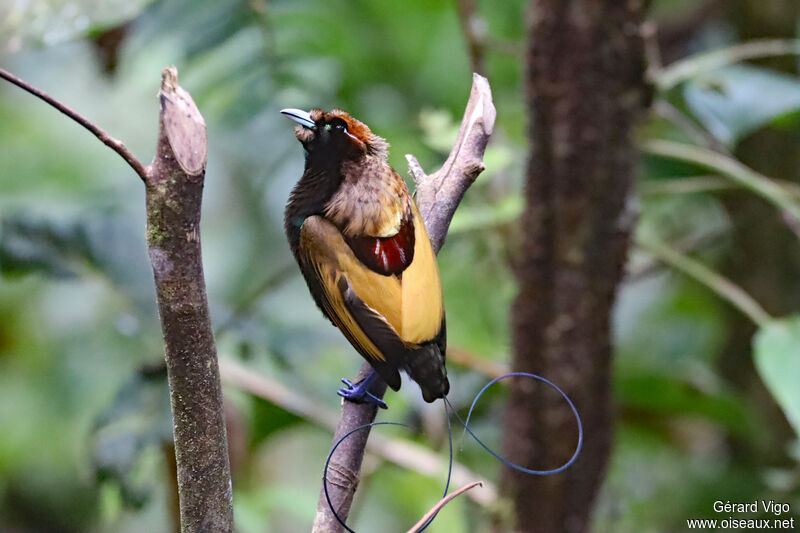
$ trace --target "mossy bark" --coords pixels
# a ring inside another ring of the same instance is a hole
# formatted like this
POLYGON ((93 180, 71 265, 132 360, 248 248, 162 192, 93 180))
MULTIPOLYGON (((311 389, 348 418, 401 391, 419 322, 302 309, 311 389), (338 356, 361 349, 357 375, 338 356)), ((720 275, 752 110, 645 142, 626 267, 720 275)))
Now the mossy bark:
POLYGON ((173 417, 182 533, 230 533, 233 527, 231 479, 216 349, 210 320, 203 272, 199 229, 207 147, 205 123, 189 94, 177 85, 177 73, 172 69, 166 69, 160 93, 161 109, 156 157, 147 169, 146 190, 147 228, 146 232, 148 251, 153 270, 164 342, 173 417))

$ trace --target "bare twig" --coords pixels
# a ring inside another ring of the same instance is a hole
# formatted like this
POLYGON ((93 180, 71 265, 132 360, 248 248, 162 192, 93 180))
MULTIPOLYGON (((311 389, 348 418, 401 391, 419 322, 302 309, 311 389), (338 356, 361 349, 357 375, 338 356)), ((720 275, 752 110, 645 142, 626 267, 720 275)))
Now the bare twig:
POLYGON ((660 72, 663 65, 662 57, 660 47, 658 41, 658 33, 656 24, 650 21, 646 21, 641 25, 640 29, 645 49, 645 55, 648 67, 647 68, 648 77, 654 76, 654 73, 660 72))
POLYGON ((638 247, 674 268, 694 279, 708 288, 720 297, 728 302, 753 321, 756 325, 763 326, 772 318, 755 299, 740 287, 724 276, 712 270, 698 261, 678 251, 653 237, 639 237, 636 241, 638 247))
POLYGON ((449 494, 443 498, 414 525, 407 533, 416 533, 435 515, 448 503, 455 498, 463 493, 468 491, 477 486, 482 486, 482 482, 476 481, 464 486, 457 490, 449 494))
POLYGON ((270 378, 244 366, 229 358, 222 357, 219 362, 221 378, 225 383, 245 390, 254 395, 264 399, 306 420, 326 428, 335 429, 333 423, 337 415, 336 411, 325 406, 314 402, 305 395, 298 394, 279 381, 270 378))
POLYGON ((93 134, 102 142, 120 155, 134 170, 143 180, 147 180, 147 171, 140 161, 134 156, 122 142, 112 137, 106 132, 95 124, 70 108, 42 91, 10 73, 4 69, 0 68, 0 77, 19 87, 50 105, 82 126, 93 134))
POLYGON ((651 140, 642 143, 642 149, 648 153, 700 165, 730 179, 757 194, 797 220, 800 220, 800 208, 789 191, 780 184, 748 167, 730 156, 699 147, 667 140, 651 140))
POLYGON ((760 58, 800 54, 800 39, 766 39, 747 42, 707 52, 699 53, 673 63, 665 67, 659 72, 655 74, 655 80, 660 91, 666 91, 695 76, 725 66, 747 60, 760 58))
MULTIPOLYGON (((416 187, 416 200, 426 226, 434 251, 438 253, 444 242, 448 227, 456 209, 466 191, 484 169, 482 158, 494 125, 496 113, 488 80, 478 74, 473 74, 473 82, 470 96, 455 145, 441 169, 433 174, 427 176, 414 156, 406 155, 416 187)), ((330 461, 333 470, 329 472, 329 495, 338 515, 343 519, 347 518, 358 482, 360 469, 369 434, 368 429, 355 433, 337 448, 330 461)), ((337 443, 343 436, 359 427, 373 422, 377 413, 377 408, 369 404, 358 404, 344 401, 342 408, 342 415, 332 442, 337 443)), ((328 504, 325 494, 321 491, 313 528, 314 533, 340 532, 341 527, 328 504)), ((377 385, 370 391, 381 398, 386 390, 386 384, 376 379, 377 385)), ((371 370, 371 366, 364 362, 357 378, 364 378, 371 370)))
MULTIPOLYGON (((499 363, 479 357, 467 350, 459 347, 452 346, 448 348, 447 354, 448 362, 457 364, 478 372, 492 379, 502 376, 510 371, 507 365, 499 363)), ((500 381, 501 385, 506 383, 506 381, 500 381)))
POLYGON ((491 90, 487 79, 477 74, 473 74, 473 83, 470 96, 455 144, 442 168, 429 176, 424 173, 419 163, 413 155, 407 153, 406 158, 416 186, 416 199, 434 248, 438 252, 444 243, 449 225, 457 207, 467 189, 485 168, 482 160, 485 149, 493 130, 496 112, 492 99, 491 90))

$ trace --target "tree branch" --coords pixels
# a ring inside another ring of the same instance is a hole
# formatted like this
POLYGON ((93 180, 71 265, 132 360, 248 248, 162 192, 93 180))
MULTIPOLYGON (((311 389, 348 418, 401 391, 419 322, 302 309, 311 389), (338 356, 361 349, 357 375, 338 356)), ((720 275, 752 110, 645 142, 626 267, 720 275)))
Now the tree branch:
POLYGON ((159 96, 161 107, 156 155, 148 169, 146 182, 147 246, 153 270, 163 335, 173 416, 182 533, 230 533, 233 527, 232 488, 216 348, 211 326, 202 264, 199 228, 207 151, 207 140, 205 122, 190 95, 178 85, 177 70, 172 66, 163 71, 159 96))
MULTIPOLYGON (((457 139, 451 152, 441 169, 430 175, 426 175, 414 155, 406 155, 411 173, 416 185, 416 200, 426 226, 434 251, 438 252, 444 243, 448 227, 455 211, 466 191, 484 169, 482 160, 485 149, 493 129, 496 113, 492 100, 491 90, 487 79, 477 74, 473 74, 473 84, 457 139)), ((360 469, 370 430, 366 429, 354 434, 339 446, 331 459, 328 480, 329 495, 338 515, 346 521, 358 483, 360 469)), ((342 415, 333 438, 334 445, 346 434, 358 427, 373 422, 377 413, 377 407, 369 404, 359 404, 343 401, 342 415)), ((342 528, 332 513, 322 490, 318 503, 317 511, 312 531, 316 533, 340 532, 342 528)), ((385 393, 386 385, 379 379, 370 391, 380 398, 385 393)), ((356 379, 364 378, 371 370, 371 366, 364 362, 356 379)))
POLYGON ((143 181, 147 179, 147 173, 145 168, 142 164, 128 149, 122 142, 112 137, 106 132, 95 124, 70 108, 47 94, 10 73, 4 69, 0 68, 0 77, 17 86, 47 103, 82 126, 93 134, 102 142, 120 155, 133 169, 141 178, 143 181))
POLYGON ((161 107, 156 155, 150 166, 144 167, 126 147, 92 122, 40 90, 2 69, 0 76, 47 103, 92 132, 96 137, 120 155, 144 181, 146 190, 147 247, 154 274, 160 319, 163 333, 173 416, 181 526, 182 533, 230 533, 233 528, 232 489, 216 349, 210 321, 202 263, 199 230, 200 214, 207 150, 205 122, 190 95, 178 85, 177 70, 171 66, 163 71, 159 96, 161 107))

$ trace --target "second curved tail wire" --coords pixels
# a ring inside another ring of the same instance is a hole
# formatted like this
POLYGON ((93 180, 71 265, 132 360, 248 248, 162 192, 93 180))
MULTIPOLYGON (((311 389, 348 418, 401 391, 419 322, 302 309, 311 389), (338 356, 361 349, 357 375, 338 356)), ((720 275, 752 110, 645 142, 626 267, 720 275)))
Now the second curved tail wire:
MULTIPOLYGON (((443 397, 448 430, 449 456, 448 472, 446 484, 442 498, 447 496, 451 480, 454 457, 450 412, 454 415, 469 435, 490 454, 505 465, 515 470, 532 475, 551 475, 556 474, 570 467, 578 457, 583 443, 583 425, 579 414, 574 404, 566 393, 556 385, 547 379, 539 375, 525 372, 511 372, 493 379, 483 387, 475 397, 470 407, 466 420, 462 419, 455 408, 447 398, 443 397), (578 428, 578 440, 575 451, 569 460, 557 468, 546 470, 536 470, 521 466, 506 459, 486 445, 469 427, 469 422, 476 405, 483 394, 494 384, 509 377, 527 377, 545 383, 557 391, 565 400, 575 416, 578 428)), ((327 476, 330 463, 336 449, 349 437, 356 432, 379 425, 407 426, 405 424, 394 422, 374 422, 357 427, 340 438, 332 448, 327 458, 323 474, 323 489, 329 508, 340 525, 350 533, 355 533, 336 512, 329 495, 327 476)), ((437 515, 433 515, 417 533, 421 533, 432 523, 437 515)))
MULTIPOLYGON (((559 387, 547 379, 539 375, 525 372, 511 372, 495 378, 485 385, 475 397, 470 407, 466 420, 462 419, 448 399, 444 398, 445 403, 463 426, 464 432, 469 434, 481 447, 498 460, 512 469, 531 475, 552 475, 563 471, 571 466, 580 454, 583 442, 583 428, 582 421, 576 407, 567 394, 559 387), (537 470, 521 466, 506 459, 486 445, 469 427, 469 422, 476 405, 481 396, 494 384, 509 377, 527 377, 545 383, 557 391, 567 403, 575 416, 578 428, 578 440, 575 451, 569 460, 557 468, 546 470, 537 470)), ((448 429, 450 426, 449 415, 448 417, 448 429)))

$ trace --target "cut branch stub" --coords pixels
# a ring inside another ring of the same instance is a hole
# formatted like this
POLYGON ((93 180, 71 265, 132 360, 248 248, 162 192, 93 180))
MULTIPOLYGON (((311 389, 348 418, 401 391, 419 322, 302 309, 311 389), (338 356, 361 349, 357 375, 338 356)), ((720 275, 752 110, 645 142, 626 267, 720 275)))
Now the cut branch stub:
POLYGON ((162 118, 169 145, 183 171, 190 175, 196 175, 204 171, 207 158, 207 133, 204 120, 193 100, 187 91, 178 85, 177 74, 175 67, 167 67, 162 74, 162 87, 158 94, 161 102, 162 118))
POLYGON ((207 148, 205 123, 190 95, 177 85, 177 71, 172 67, 164 70, 159 94, 161 108, 156 156, 146 172, 147 246, 153 270, 164 342, 173 417, 182 533, 230 533, 233 527, 232 492, 217 354, 210 321, 202 263, 199 227, 207 148))

